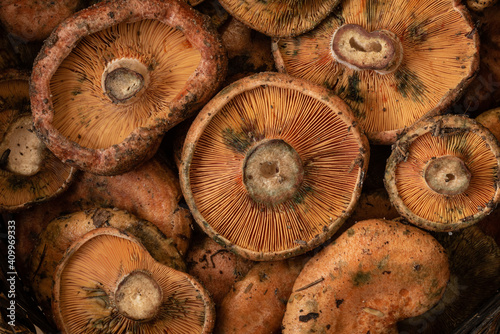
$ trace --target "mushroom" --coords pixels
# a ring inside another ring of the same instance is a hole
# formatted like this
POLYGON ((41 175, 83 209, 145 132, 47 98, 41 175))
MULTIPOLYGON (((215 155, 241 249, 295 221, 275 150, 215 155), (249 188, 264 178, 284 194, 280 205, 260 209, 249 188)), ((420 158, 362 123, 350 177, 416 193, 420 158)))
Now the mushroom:
POLYGON ((58 328, 64 333, 178 333, 210 333, 213 327, 215 313, 209 295, 197 281, 188 275, 155 261, 141 244, 135 239, 112 228, 100 228, 86 234, 71 246, 57 268, 54 277, 53 301, 52 305, 54 317, 58 328))
POLYGON ((359 222, 320 251, 307 262, 294 283, 293 290, 287 305, 283 321, 283 334, 320 332, 325 333, 396 333, 396 321, 421 314, 436 304, 442 296, 449 278, 448 259, 442 246, 429 234, 415 227, 381 219, 373 219, 359 222))
POLYGON ((368 1, 346 0, 313 30, 299 36, 276 39, 273 43, 273 52, 278 70, 326 86, 343 99, 350 106, 370 141, 375 144, 392 144, 404 128, 425 117, 443 113, 459 96, 472 79, 478 68, 479 58, 478 44, 479 36, 463 4, 458 0, 441 0, 424 3, 418 0, 404 1, 395 0, 383 1, 368 1))
POLYGON ((62 21, 73 14, 76 11, 83 6, 83 1, 79 0, 63 0, 55 1, 41 0, 37 1, 27 0, 3 0, 0 9, 0 20, 6 30, 16 38, 24 42, 37 41, 41 41, 48 37, 54 28, 62 21))
POLYGON ((406 319, 398 325, 400 332, 410 334, 453 333, 469 318, 475 316, 480 307, 495 293, 500 285, 500 249, 493 239, 485 234, 476 226, 472 226, 452 233, 433 233, 433 235, 445 249, 449 257, 450 273, 450 280, 440 301, 431 309, 419 316, 406 319))
POLYGON ((41 205, 37 205, 16 214, 14 218, 19 223, 16 229, 18 271, 25 274, 28 259, 32 252, 39 236, 49 223, 57 217, 98 207, 109 208, 119 208, 154 224, 168 237, 172 239, 175 246, 183 257, 186 254, 191 236, 191 230, 192 218, 188 209, 183 202, 177 173, 166 164, 165 160, 160 153, 132 171, 114 176, 102 176, 85 172, 77 173, 74 181, 64 194, 56 199, 48 201, 41 205))
POLYGON ((154 155, 159 146, 164 132, 191 115, 215 93, 225 76, 227 61, 223 47, 216 32, 205 17, 184 2, 150 0, 146 1, 130 0, 102 2, 80 11, 60 24, 45 42, 33 66, 30 93, 35 126, 38 135, 55 155, 68 164, 93 173, 105 175, 115 175, 131 170, 154 155))
POLYGON ((219 0, 220 4, 235 18, 253 29, 269 36, 276 37, 294 36, 299 35, 313 28, 323 20, 335 7, 339 2, 339 0, 325 0, 321 1, 309 0, 272 0, 268 1, 248 0, 219 0))
POLYGON ((200 231, 194 238, 185 260, 187 268, 186 272, 197 279, 205 288, 210 294, 212 299, 216 306, 219 305, 235 283, 243 278, 254 265, 254 262, 232 253, 200 231))
POLYGON ((466 0, 467 8, 475 12, 482 12, 484 11, 490 7, 494 6, 498 1, 498 0, 466 0))
POLYGON ((332 236, 352 211, 359 196, 367 166, 369 147, 345 103, 323 87, 282 74, 268 72, 243 78, 226 87, 204 107, 192 124, 188 132, 181 157, 180 182, 184 197, 197 223, 213 239, 237 254, 252 260, 276 260, 298 255, 317 246, 332 236))
POLYGON ((281 333, 281 325, 286 305, 294 283, 308 257, 300 256, 291 259, 276 261, 265 261, 256 263, 244 277, 234 284, 217 309, 217 319, 215 325, 214 333, 227 334, 231 333, 240 334, 266 334, 281 333))
POLYGON ((61 260, 69 247, 87 233, 98 228, 111 227, 115 228, 138 239, 156 261, 175 269, 185 271, 185 264, 170 238, 165 237, 155 225, 145 220, 140 219, 122 210, 96 208, 91 210, 78 212, 57 218, 51 221, 39 236, 37 245, 32 251, 28 277, 37 300, 45 313, 50 316, 53 278, 57 265, 61 260))
POLYGON ((472 225, 487 215, 495 208, 500 196, 499 182, 500 146, 494 135, 479 123, 464 116, 456 115, 446 115, 433 117, 416 123, 405 132, 393 147, 393 151, 387 162, 384 181, 392 203, 399 213, 412 223, 426 229, 437 231, 451 231, 472 225))
POLYGON ((29 101, 29 77, 26 73, 15 70, 7 70, 0 75, 0 212, 12 212, 24 209, 35 203, 49 200, 65 191, 73 179, 75 169, 64 164, 50 152, 36 135, 33 130, 29 101))

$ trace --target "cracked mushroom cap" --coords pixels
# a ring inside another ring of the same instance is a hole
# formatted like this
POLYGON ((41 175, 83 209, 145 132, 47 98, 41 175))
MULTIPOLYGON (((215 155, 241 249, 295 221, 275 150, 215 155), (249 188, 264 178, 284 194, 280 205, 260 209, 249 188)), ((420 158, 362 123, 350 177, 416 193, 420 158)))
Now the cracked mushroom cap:
POLYGON ((250 0, 220 0, 220 4, 234 17, 253 29, 269 36, 275 37, 296 36, 314 28, 318 24, 335 8, 339 0, 272 0, 268 1, 250 0))
POLYGON ((181 157, 180 180, 184 197, 196 221, 209 236, 235 253, 252 260, 269 260, 287 258, 310 250, 332 236, 352 211, 360 194, 369 156, 369 147, 345 103, 323 87, 287 75, 269 72, 246 77, 226 87, 204 107, 192 124, 188 132, 181 157))
POLYGON ((9 70, 0 74, 0 212, 8 212, 19 211, 34 203, 45 201, 65 191, 73 179, 75 169, 64 164, 49 151, 41 140, 34 133, 30 109, 29 90, 29 77, 26 73, 13 70, 9 70))
POLYGON ((58 267, 54 275, 53 301, 52 305, 54 317, 58 328, 64 333, 166 333, 210 333, 214 324, 214 306, 208 294, 200 284, 189 275, 155 261, 143 246, 135 239, 112 228, 101 228, 88 233, 71 245, 58 267))
POLYGON ((394 206, 408 221, 425 229, 444 232, 463 228, 475 223, 490 213, 496 206, 499 200, 500 192, 499 183, 500 149, 498 141, 491 132, 473 119, 457 115, 437 116, 418 122, 408 129, 393 147, 391 155, 387 161, 384 183, 394 206))
POLYGON ((212 96, 225 76, 227 61, 223 47, 215 30, 210 24, 208 19, 188 5, 177 1, 157 1, 120 0, 102 2, 79 12, 59 25, 45 42, 34 64, 30 90, 35 127, 39 136, 54 154, 67 163, 93 173, 111 175, 122 173, 135 167, 152 156, 156 152, 164 132, 191 115, 212 96))
POLYGON ((397 321, 424 313, 439 301, 444 291, 449 278, 448 258, 442 246, 429 234, 415 227, 381 219, 371 219, 357 223, 314 256, 307 262, 294 283, 293 291, 288 301, 283 321, 283 333, 310 333, 314 332, 329 333, 397 333, 396 326, 397 321))
POLYGON ((421 118, 442 113, 461 95, 463 89, 468 85, 478 68, 478 35, 464 6, 457 0, 443 0, 423 2, 418 0, 404 1, 397 0, 381 1, 368 1, 346 0, 332 14, 313 30, 294 38, 282 38, 273 42, 273 50, 278 70, 325 86, 331 89, 349 105, 364 129, 370 142, 381 144, 391 144, 395 142, 398 133, 421 118))

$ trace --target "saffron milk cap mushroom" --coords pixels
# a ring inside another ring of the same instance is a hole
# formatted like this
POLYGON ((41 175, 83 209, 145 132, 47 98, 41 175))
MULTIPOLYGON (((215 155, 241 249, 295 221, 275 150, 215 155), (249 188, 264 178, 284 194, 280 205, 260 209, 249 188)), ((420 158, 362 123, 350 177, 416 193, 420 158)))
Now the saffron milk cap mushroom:
POLYGON ((215 316, 213 304, 208 294, 200 284, 189 275, 155 261, 143 246, 135 239, 112 228, 100 228, 88 233, 71 245, 58 267, 54 275, 53 301, 52 305, 56 324, 63 333, 89 333, 96 332, 119 333, 211 333, 215 316))
POLYGON ((215 30, 207 18, 185 3, 180 1, 136 0, 104 1, 80 11, 60 24, 47 39, 38 55, 33 68, 30 91, 35 126, 37 133, 51 151, 63 161, 76 167, 96 174, 115 175, 132 169, 152 156, 157 150, 164 132, 191 115, 215 93, 225 76, 227 61, 224 49, 215 30))
POLYGON ((438 302, 444 291, 450 275, 447 255, 441 245, 430 234, 415 227, 381 219, 371 219, 357 223, 311 258, 305 265, 295 281, 292 293, 288 301, 283 321, 283 334, 316 332, 329 333, 397 333, 396 324, 399 320, 424 313, 438 302))
POLYGON ((475 120, 459 115, 433 116, 416 123, 405 131, 401 138, 397 141, 387 162, 384 180, 391 201, 400 214, 411 223, 428 230, 446 232, 470 226, 486 216, 496 207, 500 194, 499 182, 500 150, 498 141, 490 131, 475 120))
POLYGON ((332 236, 352 211, 360 194, 369 157, 369 146, 346 104, 325 88, 307 81, 282 74, 267 72, 243 78, 226 87, 203 108, 191 125, 184 143, 180 169, 180 182, 184 197, 197 223, 213 239, 235 253, 252 260, 275 260, 294 256, 314 248, 332 236))
POLYGON ((269 36, 276 37, 294 36, 299 35, 313 28, 333 10, 339 2, 339 0, 324 0, 320 1, 312 0, 271 0, 267 1, 249 0, 220 0, 220 4, 235 18, 253 29, 269 36))
POLYGON ((403 1, 397 0, 382 1, 372 0, 363 1, 349 0, 343 2, 313 30, 298 36, 275 39, 273 43, 273 52, 278 70, 326 86, 343 99, 352 109, 371 143, 380 144, 392 144, 404 128, 425 117, 443 113, 462 93, 477 72, 479 61, 479 37, 466 8, 459 0, 422 1, 418 0, 403 1))
POLYGON ((29 75, 25 72, 14 70, 8 70, 0 74, 0 212, 9 212, 18 211, 38 202, 45 201, 56 196, 65 191, 73 179, 76 169, 64 164, 47 149, 45 145, 34 133, 29 99, 29 75))

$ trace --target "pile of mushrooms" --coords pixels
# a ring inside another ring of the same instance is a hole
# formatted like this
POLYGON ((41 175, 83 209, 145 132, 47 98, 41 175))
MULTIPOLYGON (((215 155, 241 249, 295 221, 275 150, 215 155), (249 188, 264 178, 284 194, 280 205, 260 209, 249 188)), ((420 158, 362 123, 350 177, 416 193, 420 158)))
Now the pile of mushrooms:
MULTIPOLYGON (((0 233, 7 233, 7 221, 16 223, 16 270, 23 288, 33 296, 34 308, 21 315, 27 332, 98 333, 267 334, 292 333, 454 333, 491 295, 500 293, 500 226, 498 222, 500 194, 500 34, 499 1, 297 0, 66 0, 61 2, 12 0, 0 3, 0 233)), ((500 331, 498 319, 491 330, 500 331)))

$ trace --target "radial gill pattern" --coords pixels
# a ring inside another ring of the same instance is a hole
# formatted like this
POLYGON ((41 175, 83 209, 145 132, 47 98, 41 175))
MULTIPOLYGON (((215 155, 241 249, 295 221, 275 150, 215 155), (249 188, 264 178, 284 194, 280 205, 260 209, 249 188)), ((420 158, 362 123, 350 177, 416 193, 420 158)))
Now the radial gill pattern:
POLYGON ((198 66, 201 58, 200 52, 192 46, 181 32, 158 21, 144 20, 132 23, 121 23, 83 38, 58 69, 51 80, 51 90, 53 95, 54 113, 54 126, 65 136, 83 146, 95 149, 105 148, 119 143, 135 129, 153 123, 155 118, 166 117, 169 112, 169 103, 184 86, 188 78, 198 66), (129 104, 113 104, 103 91, 102 77, 107 65, 111 62, 122 58, 135 59, 144 65, 149 74, 149 83, 144 92, 137 100, 129 104))
POLYGON ((142 334, 165 333, 203 333, 206 311, 206 305, 197 288, 193 286, 185 274, 163 265, 157 264, 145 250, 136 243, 130 240, 112 235, 98 235, 83 244, 72 256, 65 266, 60 276, 59 307, 59 313, 68 333, 113 333, 118 334, 133 333, 142 334), (151 277, 162 290, 160 307, 150 320, 136 321, 119 312, 116 307, 116 301, 115 290, 123 277, 138 271, 151 277))
POLYGON ((266 254, 280 252, 305 244, 323 232, 332 231, 331 227, 348 209, 355 198, 364 169, 360 167, 363 163, 357 160, 364 149, 348 124, 334 111, 320 100, 307 95, 298 90, 263 85, 243 92, 233 98, 211 119, 196 145, 190 168, 190 184, 197 209, 215 232, 241 248, 266 254), (258 203, 249 196, 243 181, 243 167, 245 158, 252 148, 268 139, 280 139, 292 147, 301 158, 303 169, 303 180, 295 194, 284 202, 276 203, 258 203))
POLYGON ((487 207, 495 196, 496 191, 495 176, 498 171, 497 159, 490 148, 477 133, 466 131, 440 137, 427 133, 417 138, 409 147, 407 160, 399 163, 395 171, 396 186, 402 201, 413 214, 429 221, 446 224, 455 222, 477 214, 479 209, 487 207), (468 189, 462 193, 451 196, 446 196, 438 193, 429 188, 423 176, 426 163, 439 156, 455 156, 462 160, 470 173, 470 181, 468 189))
POLYGON ((364 128, 370 140, 387 143, 395 140, 395 134, 387 138, 380 134, 387 131, 393 131, 409 126, 428 113, 437 113, 456 96, 458 87, 469 81, 477 66, 478 49, 473 28, 464 13, 457 9, 455 0, 443 0, 427 2, 416 0, 405 1, 393 0, 384 1, 372 0, 348 0, 342 2, 340 6, 314 30, 293 38, 281 38, 277 43, 277 53, 282 60, 283 71, 291 75, 307 79, 332 89, 350 106, 364 128), (340 64, 333 58, 331 44, 333 33, 341 26, 347 24, 356 24, 371 32, 379 30, 387 30, 395 34, 401 42, 403 50, 403 59, 401 65, 393 73, 379 74, 372 70, 359 71, 340 64))

